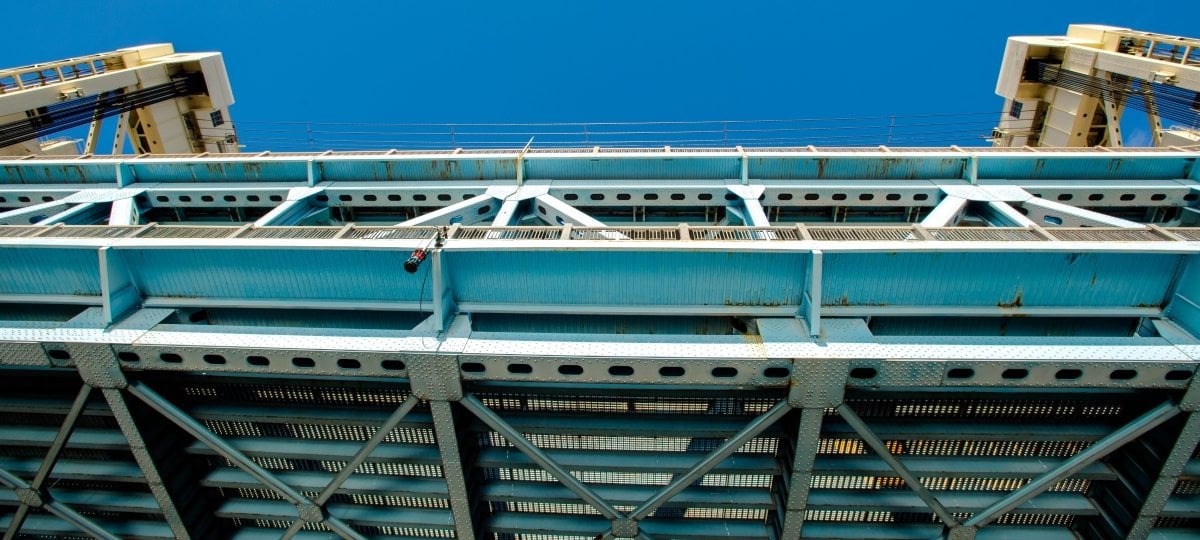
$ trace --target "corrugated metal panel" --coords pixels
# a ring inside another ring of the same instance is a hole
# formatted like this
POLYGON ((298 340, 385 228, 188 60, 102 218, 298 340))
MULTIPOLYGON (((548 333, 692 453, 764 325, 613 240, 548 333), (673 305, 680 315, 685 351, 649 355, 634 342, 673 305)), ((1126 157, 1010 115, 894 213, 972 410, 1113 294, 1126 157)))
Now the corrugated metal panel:
POLYGON ((666 154, 650 157, 630 157, 614 158, 612 154, 589 159, 579 158, 526 158, 524 165, 526 179, 549 179, 570 180, 603 179, 732 179, 741 177, 740 159, 736 154, 725 157, 712 157, 674 156, 666 154))
POLYGON ((29 248, 7 247, 0 250, 0 294, 46 294, 92 296, 100 295, 98 252, 93 248, 29 248))
MULTIPOLYGON (((138 250, 121 250, 134 274, 138 288, 144 295, 154 297, 198 297, 307 300, 417 301, 423 273, 408 274, 401 269, 409 253, 396 251, 231 249, 227 250, 154 249, 138 250)), ((433 279, 425 279, 425 299, 430 298, 428 291, 433 279)))
POLYGON ((303 161, 286 161, 274 159, 253 160, 249 158, 225 161, 207 160, 186 163, 174 162, 158 162, 151 160, 131 162, 125 165, 136 180, 140 182, 218 182, 241 181, 301 181, 307 178, 307 163, 303 161))
POLYGON ((1192 158, 1176 155, 1140 157, 1136 159, 1107 157, 1103 155, 1049 155, 1043 158, 1027 155, 1013 156, 990 156, 986 159, 980 159, 978 166, 978 178, 1012 179, 1178 179, 1186 177, 1192 158))
POLYGON ((317 164, 319 179, 330 181, 352 181, 445 180, 479 180, 516 179, 516 165, 513 159, 496 158, 438 157, 428 159, 354 160, 335 160, 323 161, 317 164))
POLYGON ((536 302, 551 304, 696 305, 725 306, 775 306, 798 305, 803 283, 808 271, 809 255, 796 253, 757 253, 631 252, 615 258, 612 253, 561 252, 512 252, 504 253, 457 252, 446 254, 457 301, 523 303, 531 301, 530 291, 537 291, 536 302))
POLYGON ((1036 306, 1089 306, 1148 307, 1161 305, 1173 277, 1172 271, 1182 258, 1177 255, 1147 254, 1123 254, 1027 253, 1019 257, 1001 253, 896 253, 878 254, 826 253, 824 262, 823 304, 834 306, 877 306, 900 305, 1029 307, 1036 306))
POLYGON ((19 163, 7 163, 0 167, 0 183, 9 184, 70 184, 79 183, 86 184, 116 182, 116 170, 114 164, 90 163, 57 163, 21 162, 19 163))
POLYGON ((919 156, 891 157, 865 156, 822 156, 818 155, 811 157, 806 156, 784 157, 754 157, 749 160, 749 177, 756 179, 938 179, 959 178, 963 176, 965 157, 919 156))

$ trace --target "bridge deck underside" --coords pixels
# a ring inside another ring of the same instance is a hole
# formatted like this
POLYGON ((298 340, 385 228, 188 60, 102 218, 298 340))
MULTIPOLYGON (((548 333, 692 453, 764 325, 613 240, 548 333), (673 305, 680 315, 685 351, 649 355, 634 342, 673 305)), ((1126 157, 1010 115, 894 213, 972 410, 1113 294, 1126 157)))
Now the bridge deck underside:
POLYGON ((810 149, 612 152, 589 149, 577 152, 284 155, 5 161, 0 164, 0 479, 0 526, 9 537, 186 538, 933 538, 1187 538, 1200 531, 1200 375, 1200 240, 1194 151, 1124 152, 817 151, 810 149), (415 249, 428 252, 413 273, 403 268, 415 249))

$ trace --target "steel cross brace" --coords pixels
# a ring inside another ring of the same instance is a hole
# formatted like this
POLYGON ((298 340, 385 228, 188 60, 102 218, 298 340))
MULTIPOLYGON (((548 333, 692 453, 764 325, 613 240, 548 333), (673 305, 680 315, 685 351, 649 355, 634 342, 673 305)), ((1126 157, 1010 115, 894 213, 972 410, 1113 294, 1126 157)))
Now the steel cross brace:
MULTIPOLYGON (((974 537, 977 530, 1054 486, 1054 485, 1130 442, 1182 412, 1178 405, 1171 401, 1166 401, 1150 410, 1091 445, 1087 448, 1062 462, 1056 467, 976 513, 962 524, 947 531, 948 537, 954 539, 970 539, 974 537)), ((937 536, 936 540, 947 536, 937 536)))
MULTIPOLYGON (((410 395, 383 423, 375 433, 356 453, 312 502, 320 509, 333 496, 342 485, 355 471, 400 423, 409 412, 418 404, 419 400, 414 396, 410 395)), ((281 537, 281 540, 292 539, 308 521, 301 517, 296 520, 281 537)))
POLYGON ((49 476, 61 453, 65 447, 84 409, 92 391, 91 385, 83 384, 57 433, 32 481, 28 484, 9 472, 0 469, 0 481, 16 491, 21 502, 4 535, 4 540, 12 540, 19 532, 27 516, 31 506, 41 506, 87 533, 98 538, 115 538, 97 525, 68 507, 50 499, 49 495, 42 491, 42 487, 49 476))
POLYGON ((649 539, 648 535, 638 530, 638 522, 644 519, 673 497, 681 492, 791 410, 789 403, 785 399, 754 419, 719 447, 699 461, 686 473, 676 476, 672 481, 627 515, 617 510, 586 485, 552 459, 473 395, 467 394, 461 401, 462 405, 503 436, 519 450, 530 458, 569 489, 595 508, 613 524, 597 538, 632 538, 649 539))
POLYGON ((1158 477, 1144 498, 1142 506, 1126 537, 1130 539, 1143 539, 1148 537, 1162 511, 1175 488, 1184 469, 1200 442, 1200 413, 1191 412, 1185 422, 1180 434, 1166 458, 1158 477))
POLYGON ((901 461, 890 452, 884 443, 845 402, 837 406, 839 414, 873 451, 881 457, 905 482, 908 487, 913 491, 928 505, 947 527, 954 527, 960 524, 940 502, 901 461))
POLYGON ((366 540, 366 538, 340 519, 326 514, 321 506, 275 476, 242 453, 140 381, 130 381, 126 390, 156 411, 242 470, 295 505, 300 519, 306 522, 322 522, 332 531, 346 540, 366 540))

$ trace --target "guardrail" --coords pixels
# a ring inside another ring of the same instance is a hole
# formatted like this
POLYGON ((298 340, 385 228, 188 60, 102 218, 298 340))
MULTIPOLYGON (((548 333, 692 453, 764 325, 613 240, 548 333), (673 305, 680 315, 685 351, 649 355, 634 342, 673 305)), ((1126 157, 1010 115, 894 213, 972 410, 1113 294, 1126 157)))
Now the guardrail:
POLYGON ((1200 228, 1069 228, 1063 227, 1041 228, 963 227, 928 228, 917 225, 905 226, 816 226, 736 227, 701 226, 613 227, 536 226, 530 227, 422 227, 345 225, 341 226, 289 226, 271 227, 171 225, 156 223, 136 226, 68 225, 36 226, 0 226, 0 238, 101 238, 216 239, 421 240, 434 239, 440 232, 449 240, 479 240, 496 241, 517 240, 536 241, 589 240, 626 242, 649 241, 690 241, 749 242, 792 241, 901 242, 941 241, 966 242, 1035 242, 1058 241, 1085 242, 1200 242, 1200 228))

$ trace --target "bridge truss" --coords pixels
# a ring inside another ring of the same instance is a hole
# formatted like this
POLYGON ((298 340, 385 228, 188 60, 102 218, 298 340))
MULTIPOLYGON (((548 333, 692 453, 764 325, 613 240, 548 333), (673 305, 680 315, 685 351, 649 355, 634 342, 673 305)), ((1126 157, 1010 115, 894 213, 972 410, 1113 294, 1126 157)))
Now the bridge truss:
POLYGON ((1200 175, 1196 150, 870 149, 613 149, 33 158, 0 161, 0 484, 0 528, 12 537, 256 538, 1186 538, 1200 531, 1200 382, 1200 229, 1195 228, 1200 175), (413 273, 403 268, 415 250, 427 253, 413 273))

